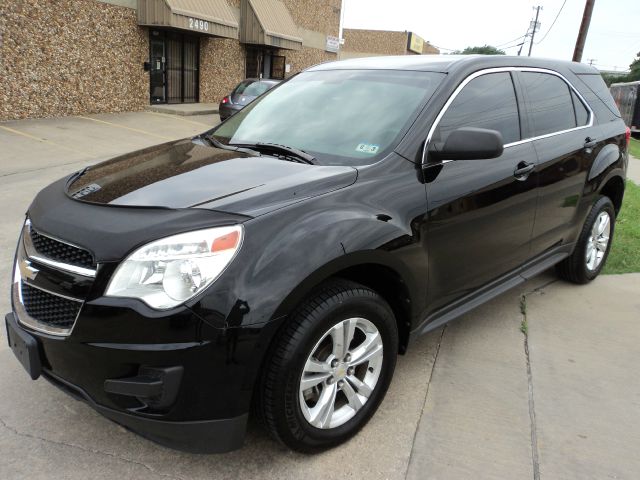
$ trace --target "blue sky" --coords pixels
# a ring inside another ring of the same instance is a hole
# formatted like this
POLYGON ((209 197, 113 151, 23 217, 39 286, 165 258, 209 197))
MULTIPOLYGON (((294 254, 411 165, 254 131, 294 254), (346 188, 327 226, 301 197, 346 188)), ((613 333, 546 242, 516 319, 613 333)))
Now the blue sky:
MULTIPOLYGON (((487 44, 511 46, 521 42, 513 40, 524 34, 535 13, 533 5, 543 5, 540 15, 541 28, 537 35, 536 43, 544 37, 563 4, 563 0, 540 0, 536 3, 525 0, 458 0, 440 1, 416 0, 344 0, 344 28, 364 28, 413 31, 437 46, 449 49, 462 49, 467 46, 487 44)), ((603 69, 626 69, 640 49, 640 0, 596 0, 593 17, 583 57, 585 63, 592 59, 595 65, 603 69)), ((571 59, 586 0, 567 0, 565 5, 556 23, 542 42, 533 46, 533 56, 571 59)), ((518 47, 507 48, 507 54, 517 54, 518 47)), ((528 42, 522 53, 528 53, 528 42)))

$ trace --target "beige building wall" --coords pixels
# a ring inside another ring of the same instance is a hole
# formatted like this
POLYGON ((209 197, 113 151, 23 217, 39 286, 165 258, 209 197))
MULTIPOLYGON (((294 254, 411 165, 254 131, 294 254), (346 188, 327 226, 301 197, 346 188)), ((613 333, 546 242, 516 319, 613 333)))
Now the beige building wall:
POLYGON ((400 31, 367 30, 359 29, 343 29, 344 46, 343 44, 341 50, 345 52, 358 52, 368 54, 368 56, 375 55, 404 55, 407 50, 408 33, 400 31))
POLYGON ((136 10, 93 0, 3 0, 0 18, 0 120, 40 117, 141 110, 149 103, 149 75, 143 71, 143 64, 148 58, 148 32, 137 26, 136 10))
MULTIPOLYGON (((409 32, 405 31, 397 31, 354 29, 343 29, 344 44, 341 48, 340 55, 341 59, 383 55, 415 55, 416 53, 409 51, 407 48, 409 32)), ((423 49, 423 54, 439 54, 440 50, 425 41, 423 49)))

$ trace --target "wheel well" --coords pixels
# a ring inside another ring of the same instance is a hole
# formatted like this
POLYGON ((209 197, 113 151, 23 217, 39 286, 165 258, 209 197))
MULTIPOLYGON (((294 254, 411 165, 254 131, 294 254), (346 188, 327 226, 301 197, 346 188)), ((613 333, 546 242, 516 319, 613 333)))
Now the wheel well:
POLYGON ((344 269, 344 270, 337 272, 334 276, 350 280, 361 284, 370 288, 378 293, 391 307, 395 315, 398 328, 399 340, 399 353, 405 354, 408 343, 411 326, 411 300, 407 286, 400 276, 391 268, 375 264, 363 264, 344 269))
POLYGON ((604 186, 601 190, 600 193, 605 196, 609 197, 614 205, 615 211, 617 215, 621 209, 625 186, 623 181, 621 177, 617 176, 610 179, 604 186))

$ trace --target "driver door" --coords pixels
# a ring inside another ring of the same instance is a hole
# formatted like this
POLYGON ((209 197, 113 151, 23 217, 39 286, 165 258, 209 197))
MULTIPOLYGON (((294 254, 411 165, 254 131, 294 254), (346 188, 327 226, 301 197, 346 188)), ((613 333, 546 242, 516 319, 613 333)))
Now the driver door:
POLYGON ((518 102, 511 73, 507 71, 478 75, 463 87, 448 108, 434 131, 429 148, 440 149, 451 132, 462 127, 475 127, 496 130, 502 134, 505 145, 504 153, 495 159, 443 161, 430 163, 426 158, 426 176, 433 179, 427 185, 428 209, 428 225, 427 244, 429 260, 428 303, 431 312, 478 289, 521 265, 530 258, 530 245, 536 209, 537 181, 535 152, 531 142, 516 144, 521 138, 518 102), (434 168, 436 175, 427 173, 434 168))

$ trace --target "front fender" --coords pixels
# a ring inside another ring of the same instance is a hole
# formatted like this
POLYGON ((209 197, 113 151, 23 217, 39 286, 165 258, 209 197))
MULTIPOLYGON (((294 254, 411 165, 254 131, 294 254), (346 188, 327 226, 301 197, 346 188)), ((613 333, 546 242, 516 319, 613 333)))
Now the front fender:
POLYGON ((258 238, 263 239, 263 244, 247 245, 247 252, 254 258, 244 273, 246 280, 241 279, 236 283, 244 290, 240 296, 249 300, 249 306, 254 313, 243 319, 243 325, 266 322, 286 315, 319 283, 343 270, 357 265, 372 264, 383 266, 393 270, 407 285, 411 295, 418 295, 418 282, 413 270, 406 261, 409 255, 417 265, 415 257, 422 256, 416 234, 411 231, 411 227, 399 225, 366 210, 358 211, 348 208, 309 211, 303 214, 293 213, 296 222, 287 221, 288 214, 282 216, 280 222, 273 218, 263 221, 259 218, 246 224, 246 238, 253 242, 258 238))

